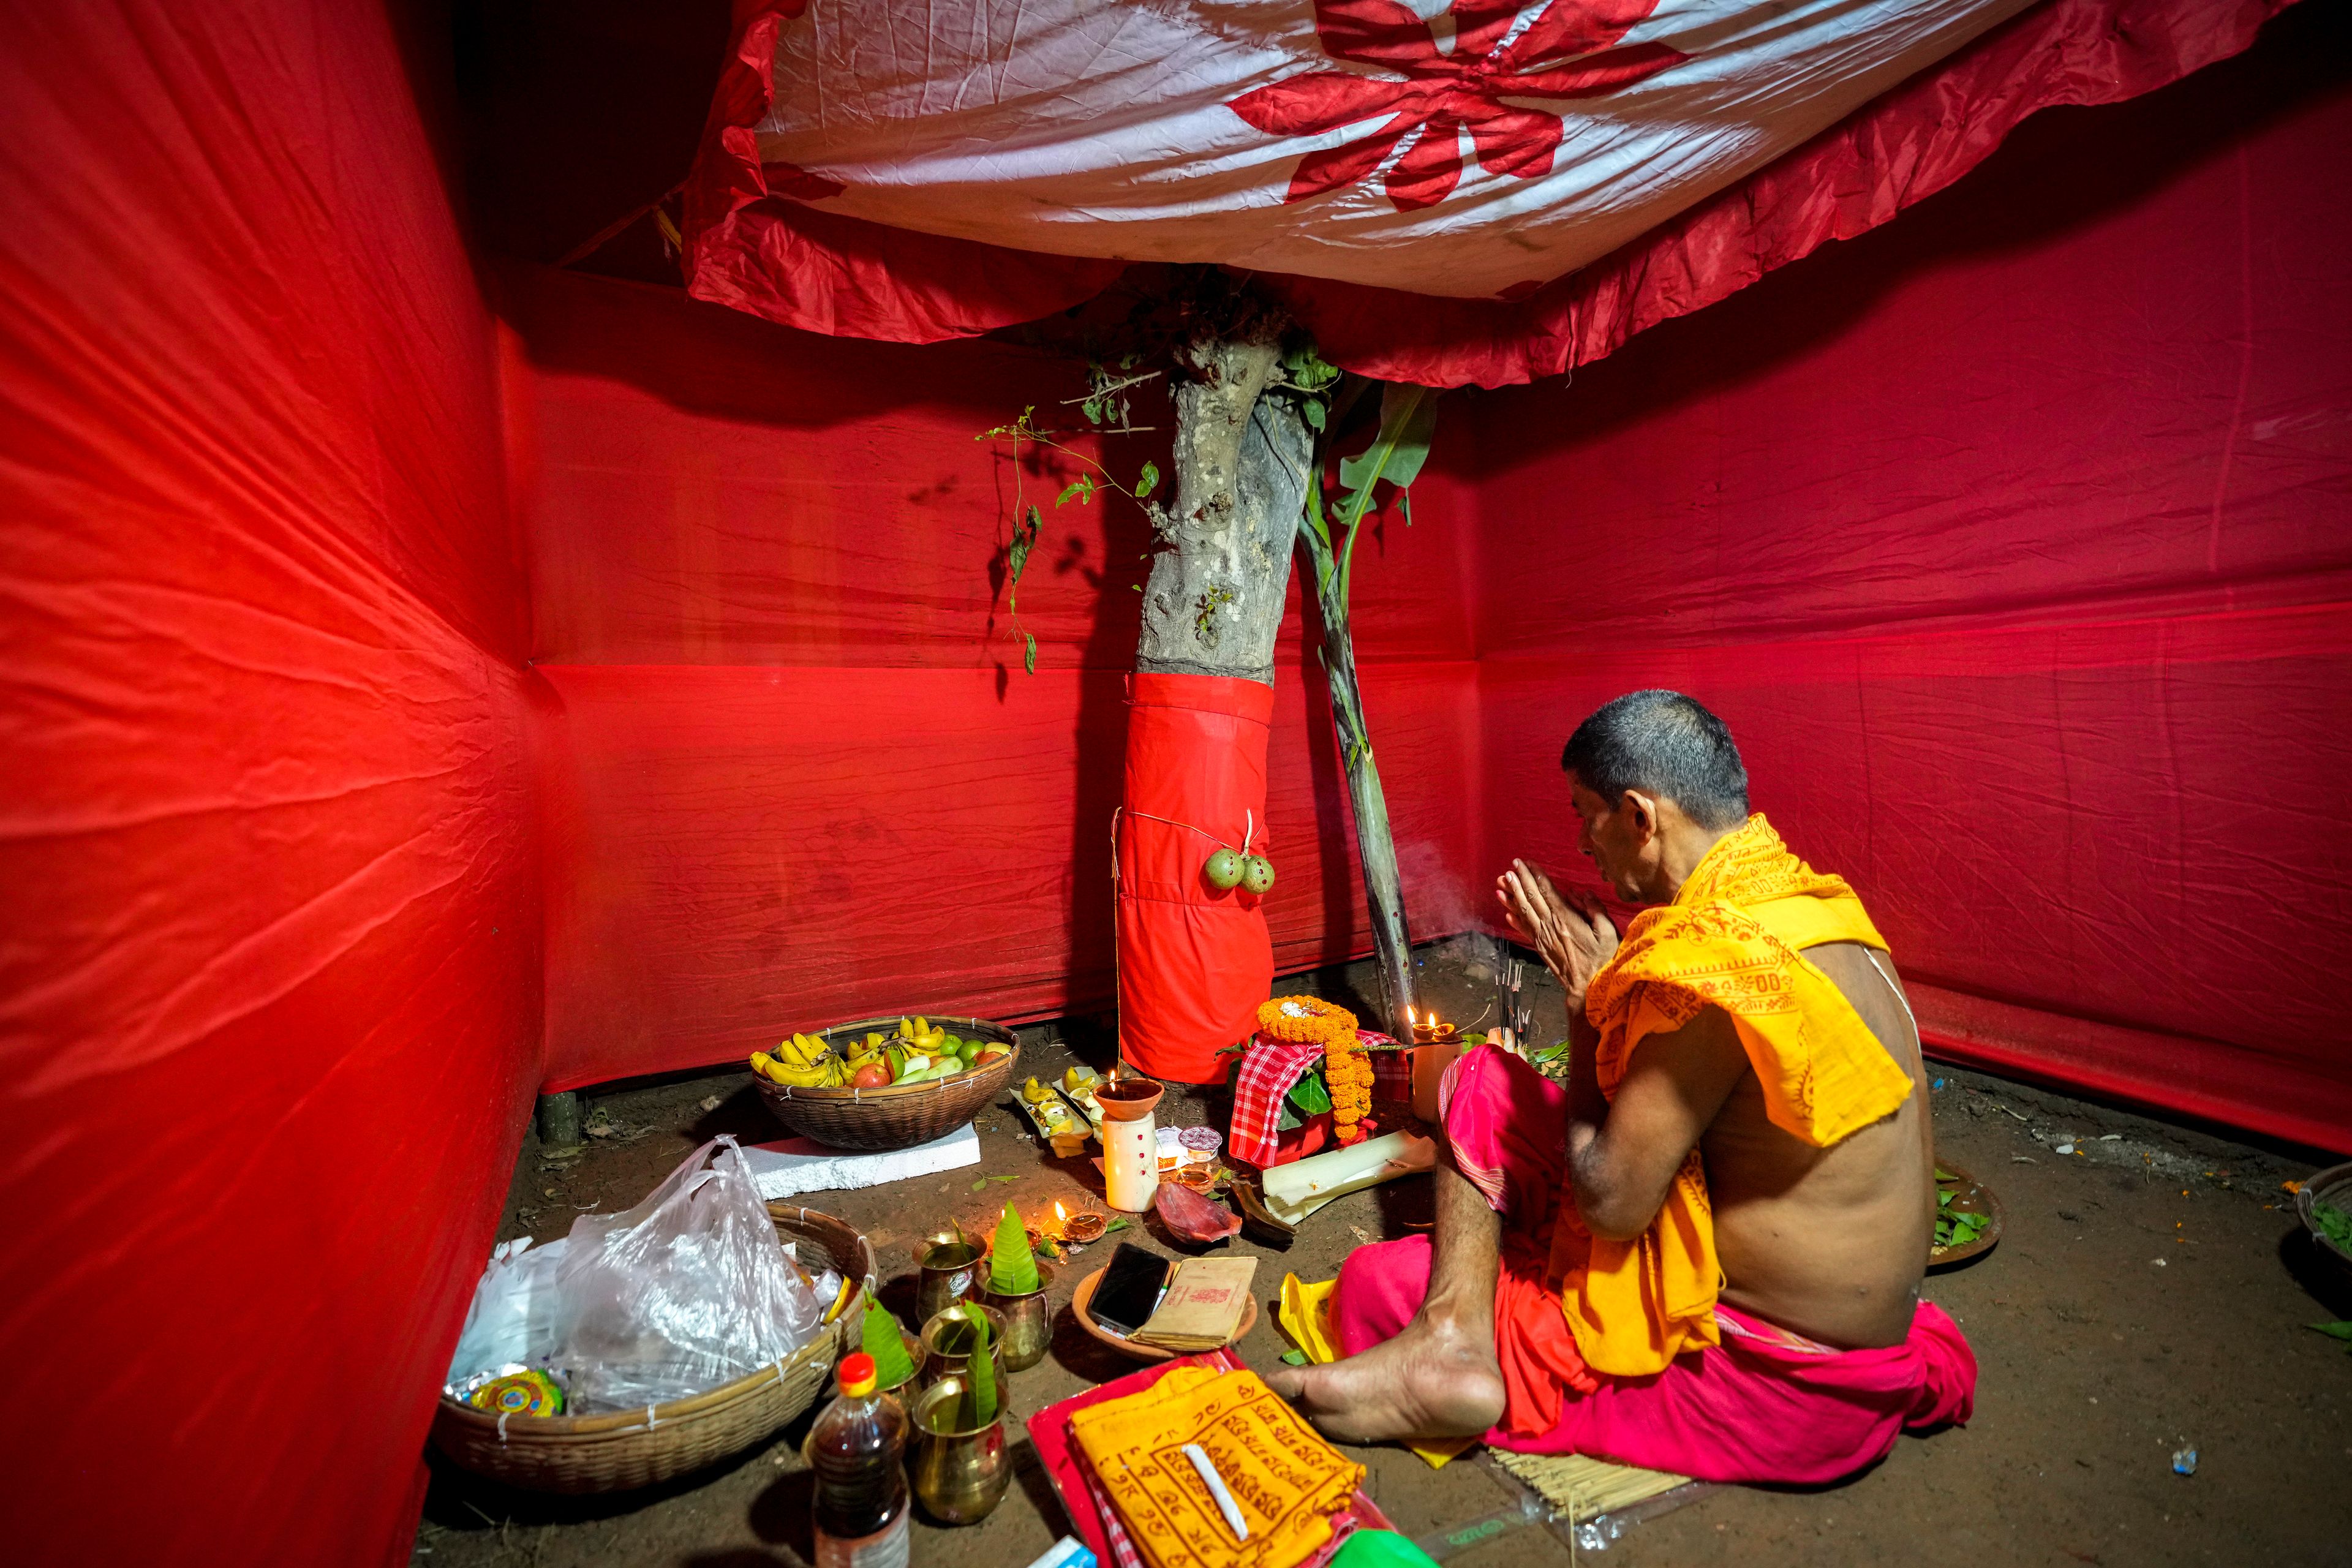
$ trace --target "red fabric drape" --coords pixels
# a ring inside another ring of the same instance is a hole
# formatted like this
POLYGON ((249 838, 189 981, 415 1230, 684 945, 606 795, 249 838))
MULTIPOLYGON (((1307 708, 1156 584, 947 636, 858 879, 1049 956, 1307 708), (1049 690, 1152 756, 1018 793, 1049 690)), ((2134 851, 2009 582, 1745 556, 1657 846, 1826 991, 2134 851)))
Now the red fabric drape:
MULTIPOLYGON (((2055 105, 2116 102, 2153 89, 2248 47, 2260 26, 2291 0, 2046 0, 1866 105, 1824 133, 1592 264, 1512 303, 1431 298, 1319 279, 1262 274, 1334 363, 1371 376, 1442 386, 1522 384, 1601 358, 1646 328, 1715 302, 1829 241, 1867 232, 1976 167, 2027 115, 2055 105)), ((839 188, 788 165, 761 164, 752 129, 769 109, 777 26, 804 10, 799 0, 738 0, 739 28, 687 193, 688 286, 694 295, 809 331, 926 342, 1042 317, 1094 295, 1119 274, 1120 262, 1037 254, 883 226, 803 205, 839 188)))
POLYGON ((1580 874, 1557 766, 1567 729, 1600 700, 1648 685, 1686 689, 1723 713, 1746 753, 1759 805, 1809 861, 1851 879, 1892 943, 1934 1050, 2334 1148, 2352 1148, 2352 1063, 2341 1026, 2343 980, 2352 973, 2352 215, 2336 195, 2352 177, 2352 80, 2342 21, 2300 6, 2258 50, 2142 102, 2029 128, 1975 179, 1854 245, 1833 247, 1693 321, 1646 337, 1575 379, 1479 398, 1480 671, 1490 830, 1485 863, 1528 852, 1580 874))
POLYGON ((392 29, 373 7, 233 0, 202 5, 90 2, 10 8, 0 30, 0 1201, 9 1219, 0 1344, 16 1415, 0 1435, 12 1562, 343 1564, 408 1561, 431 1405, 492 1234, 537 1075, 541 949, 526 745, 525 605, 508 518, 496 346, 392 29))
MULTIPOLYGON (((553 1088, 736 1060, 790 1029, 887 1011, 929 1010, 1027 1020, 1108 1006, 1114 993, 1110 822, 1119 802, 1147 522, 1125 504, 1050 504, 1071 474, 1023 472, 976 434, 1076 389, 1070 363, 988 342, 917 347, 813 336, 661 290, 536 268, 513 268, 498 281, 529 357, 528 411, 539 454, 527 511, 535 668, 548 684, 536 764, 547 816, 548 1075, 553 1088), (1037 674, 1026 676, 998 570, 1011 521, 1034 500, 1045 523, 1019 589, 1020 626, 1038 637, 1037 674)), ((1472 920, 1477 673, 1468 656, 1468 495, 1442 468, 1465 425, 1440 432, 1437 462, 1417 489, 1414 528, 1392 520, 1360 544, 1355 590, 1360 655, 1416 931, 1459 930, 1472 920)), ((1370 946, 1326 699, 1294 590, 1276 651, 1263 816, 1281 831, 1280 882, 1263 906, 1277 966, 1297 971, 1370 946)))
POLYGON ((1265 755, 1276 692, 1269 685, 1243 679, 1140 672, 1130 678, 1123 803, 1118 834, 1118 1025, 1122 1058, 1151 1077, 1192 1083, 1223 1082, 1231 1064, 1215 1054, 1247 1038, 1273 979, 1273 952, 1260 899, 1244 888, 1218 891, 1202 879, 1203 862, 1221 844, 1272 857, 1266 825, 1265 755))

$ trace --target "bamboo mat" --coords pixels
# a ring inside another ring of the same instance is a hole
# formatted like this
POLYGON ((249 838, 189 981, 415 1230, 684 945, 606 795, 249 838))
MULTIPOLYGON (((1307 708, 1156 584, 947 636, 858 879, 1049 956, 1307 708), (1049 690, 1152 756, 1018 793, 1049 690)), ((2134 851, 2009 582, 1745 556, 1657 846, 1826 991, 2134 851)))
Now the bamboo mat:
POLYGON ((1685 1485, 1690 1478, 1623 1465, 1580 1455, 1533 1456, 1490 1448, 1489 1458, 1526 1483, 1555 1509, 1565 1513, 1572 1523, 1580 1523, 1685 1485))

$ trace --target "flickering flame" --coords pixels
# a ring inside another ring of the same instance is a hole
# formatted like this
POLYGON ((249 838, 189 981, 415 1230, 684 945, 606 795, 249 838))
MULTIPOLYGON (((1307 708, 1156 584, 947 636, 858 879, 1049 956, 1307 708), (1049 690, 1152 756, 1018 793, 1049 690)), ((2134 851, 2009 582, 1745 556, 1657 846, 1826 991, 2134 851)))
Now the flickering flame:
POLYGON ((1409 1026, 1417 1025, 1420 1021, 1415 1010, 1412 1005, 1408 1005, 1406 1010, 1409 1026))
POLYGON ((1066 1222, 1067 1217, 1064 1205, 1057 1200, 1054 1205, 1055 1213, 1057 1223, 1066 1222))

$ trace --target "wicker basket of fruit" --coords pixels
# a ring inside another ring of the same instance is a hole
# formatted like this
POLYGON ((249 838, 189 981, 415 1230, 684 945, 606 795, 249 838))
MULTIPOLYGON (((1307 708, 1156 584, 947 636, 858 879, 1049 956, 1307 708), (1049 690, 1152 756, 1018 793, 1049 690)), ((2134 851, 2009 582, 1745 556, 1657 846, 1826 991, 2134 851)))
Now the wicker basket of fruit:
POLYGON ((1005 1026, 975 1017, 880 1017, 837 1026, 814 1034, 795 1034, 771 1052, 755 1053, 750 1060, 755 1081, 769 1109, 787 1129, 831 1147, 870 1152, 896 1150, 928 1142, 968 1121, 1008 1081, 1019 1058, 1017 1036, 1005 1026))

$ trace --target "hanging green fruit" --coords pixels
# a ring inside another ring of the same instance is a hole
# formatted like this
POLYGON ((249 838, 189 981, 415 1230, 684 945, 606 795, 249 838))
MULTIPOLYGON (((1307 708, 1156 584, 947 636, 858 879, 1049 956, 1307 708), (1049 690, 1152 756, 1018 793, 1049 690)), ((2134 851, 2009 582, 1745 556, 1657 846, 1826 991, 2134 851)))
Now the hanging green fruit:
POLYGON ((1202 875, 1211 886, 1219 890, 1229 890, 1241 883, 1245 874, 1245 861, 1244 857, 1230 847, 1221 847, 1211 854, 1204 866, 1202 875))
POLYGON ((1275 885, 1276 872, 1269 859, 1254 854, 1244 858, 1242 883, 1253 895, 1264 896, 1275 885))

